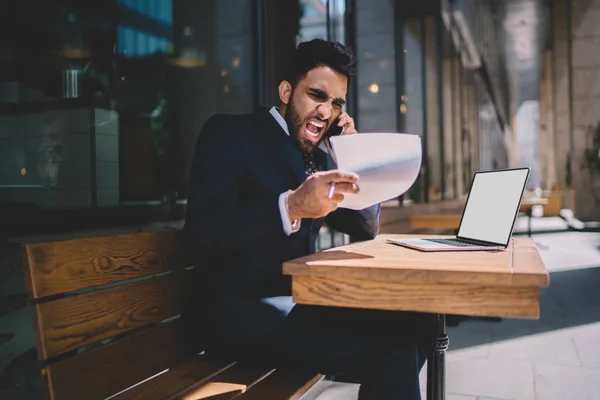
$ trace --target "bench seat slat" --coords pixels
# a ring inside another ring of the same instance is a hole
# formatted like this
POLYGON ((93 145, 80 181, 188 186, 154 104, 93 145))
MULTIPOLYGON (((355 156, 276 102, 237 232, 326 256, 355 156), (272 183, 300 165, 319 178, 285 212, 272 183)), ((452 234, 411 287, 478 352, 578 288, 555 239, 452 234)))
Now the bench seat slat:
POLYGON ((42 373, 46 376, 51 400, 101 400, 130 387, 154 375, 179 364, 184 358, 185 350, 180 338, 183 336, 181 320, 179 319, 130 336, 104 346, 55 363, 43 369, 42 373))
POLYGON ((45 297, 141 277, 148 275, 181 268, 185 265, 182 234, 179 230, 167 230, 165 231, 121 235, 29 244, 25 245, 24 261, 28 291, 31 298, 36 299, 45 297))
POLYGON ((198 355, 180 365, 159 376, 133 388, 113 398, 112 400, 146 400, 151 397, 158 399, 167 399, 176 398, 178 394, 189 391, 225 368, 231 367, 234 363, 212 361, 201 355, 198 355))
POLYGON ((239 400, 279 400, 284 399, 297 400, 319 381, 323 379, 324 375, 311 373, 291 371, 279 368, 277 370, 248 389, 247 392, 241 394, 234 399, 239 400))
POLYGON ((214 396, 222 396, 218 399, 231 399, 243 392, 248 388, 272 372, 273 368, 261 367, 253 365, 248 365, 238 362, 229 368, 205 381, 200 386, 181 396, 178 400, 197 400, 210 398, 212 400, 214 396))
POLYGON ((66 352, 166 319, 181 313, 181 273, 174 273, 168 275, 122 285, 33 305, 33 310, 40 333, 38 351, 39 359, 47 359, 66 352))

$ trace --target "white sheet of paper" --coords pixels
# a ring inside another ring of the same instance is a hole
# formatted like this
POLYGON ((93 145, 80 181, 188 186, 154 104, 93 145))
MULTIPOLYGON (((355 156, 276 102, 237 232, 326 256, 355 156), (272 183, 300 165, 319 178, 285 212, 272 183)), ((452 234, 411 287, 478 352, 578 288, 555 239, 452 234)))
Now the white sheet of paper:
POLYGON ((338 162, 338 169, 359 174, 359 181, 360 193, 356 194, 344 193, 345 198, 339 205, 339 207, 358 210, 386 201, 399 196, 406 192, 413 184, 418 176, 421 167, 422 153, 422 144, 419 135, 399 133, 363 133, 359 134, 334 136, 330 139, 338 162))

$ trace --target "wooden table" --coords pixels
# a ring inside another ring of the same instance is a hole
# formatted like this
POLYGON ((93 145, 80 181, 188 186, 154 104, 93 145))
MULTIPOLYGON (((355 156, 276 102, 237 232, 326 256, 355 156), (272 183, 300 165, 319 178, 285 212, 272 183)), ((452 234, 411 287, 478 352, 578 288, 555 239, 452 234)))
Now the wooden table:
POLYGON ((549 275, 531 238, 513 238, 505 251, 447 252, 427 253, 409 249, 388 243, 386 239, 392 237, 407 237, 423 235, 380 235, 376 239, 331 249, 283 263, 283 273, 292 276, 292 289, 294 301, 301 304, 424 312, 433 314, 433 341, 428 360, 427 399, 445 400, 444 370, 445 366, 444 355, 449 344, 445 328, 445 314, 453 314, 538 319, 540 314, 539 288, 549 286, 549 275))

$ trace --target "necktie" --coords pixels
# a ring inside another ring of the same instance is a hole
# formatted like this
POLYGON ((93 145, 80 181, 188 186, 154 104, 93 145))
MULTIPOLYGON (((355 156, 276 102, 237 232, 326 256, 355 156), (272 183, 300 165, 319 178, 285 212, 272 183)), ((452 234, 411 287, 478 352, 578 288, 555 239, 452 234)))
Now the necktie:
POLYGON ((309 176, 319 171, 314 160, 314 156, 313 153, 304 153, 304 157, 305 171, 306 175, 309 176))

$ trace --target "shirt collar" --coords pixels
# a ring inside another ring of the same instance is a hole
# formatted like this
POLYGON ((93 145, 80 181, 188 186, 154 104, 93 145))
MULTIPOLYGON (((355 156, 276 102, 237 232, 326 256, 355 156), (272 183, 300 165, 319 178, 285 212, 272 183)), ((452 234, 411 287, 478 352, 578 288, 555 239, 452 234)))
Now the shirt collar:
POLYGON ((290 135, 289 132, 287 123, 283 117, 281 115, 278 110, 278 107, 274 106, 269 111, 271 114, 279 124, 288 136, 290 135))

